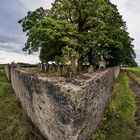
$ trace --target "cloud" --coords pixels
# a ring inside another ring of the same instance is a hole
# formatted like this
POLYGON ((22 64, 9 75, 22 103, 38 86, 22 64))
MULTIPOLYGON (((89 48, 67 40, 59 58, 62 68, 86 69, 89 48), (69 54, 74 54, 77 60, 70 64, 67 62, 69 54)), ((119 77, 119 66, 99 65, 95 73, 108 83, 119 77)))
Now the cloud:
POLYGON ((139 4, 140 6, 140 1, 138 0, 133 1, 131 0, 111 0, 112 3, 116 4, 118 8, 121 15, 123 15, 123 18, 126 22, 128 29, 129 32, 131 37, 135 39, 133 43, 135 46, 135 50, 140 50, 140 27, 139 29, 140 21, 140 8, 139 4))
POLYGON ((23 54, 22 49, 24 46, 25 41, 26 43, 26 37, 22 30, 21 26, 17 23, 19 19, 23 18, 30 9, 31 11, 42 6, 46 8, 50 8, 52 0, 11 0, 1 0, 0 9, 0 63, 4 63, 7 62, 9 63, 13 61, 19 61, 24 62, 28 60, 30 62, 35 61, 36 59, 37 63, 39 61, 38 56, 34 55, 27 56, 27 55, 23 54))
POLYGON ((0 50, 4 50, 10 53, 13 52, 17 52, 17 53, 21 52, 22 48, 22 44, 18 43, 13 43, 9 42, 11 43, 4 42, 0 42, 0 50))
POLYGON ((10 52, 4 50, 0 50, 0 64, 4 64, 13 62, 13 61, 17 63, 18 62, 22 62, 26 63, 35 64, 39 62, 40 62, 39 59, 38 55, 37 54, 31 55, 26 54, 28 53, 20 53, 12 52, 8 53, 10 52))
POLYGON ((53 1, 55 0, 20 0, 26 7, 28 10, 35 10, 36 8, 43 7, 47 9, 49 9, 51 7, 51 3, 55 2, 53 1))
POLYGON ((133 1, 131 0, 125 0, 125 7, 129 8, 130 10, 130 8, 134 10, 133 11, 137 12, 138 10, 139 12, 140 8, 138 5, 140 4, 140 1, 138 0, 133 1))
POLYGON ((10 0, 2 0, 0 6, 0 42, 15 43, 22 43, 22 45, 25 40, 25 36, 22 32, 20 25, 18 25, 17 21, 22 17, 25 15, 25 7, 22 3, 17 0, 12 1, 10 0))

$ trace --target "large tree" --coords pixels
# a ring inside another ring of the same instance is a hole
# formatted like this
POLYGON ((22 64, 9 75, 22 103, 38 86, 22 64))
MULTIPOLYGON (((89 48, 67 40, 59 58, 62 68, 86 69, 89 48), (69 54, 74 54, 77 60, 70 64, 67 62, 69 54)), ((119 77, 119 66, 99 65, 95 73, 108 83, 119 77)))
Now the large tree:
POLYGON ((44 10, 42 7, 33 12, 28 12, 27 16, 18 22, 22 24, 23 31, 27 32, 28 39, 26 44, 24 50, 28 50, 30 53, 34 51, 38 51, 39 47, 41 49, 40 53, 40 57, 41 61, 48 61, 53 60, 62 61, 64 56, 64 51, 68 48, 75 50, 77 57, 78 63, 79 65, 88 60, 91 65, 96 65, 102 56, 108 61, 110 62, 110 65, 127 64, 134 63, 135 54, 133 48, 132 41, 133 39, 129 37, 126 27, 126 25, 118 11, 115 5, 114 5, 108 0, 55 0, 50 10, 44 10))

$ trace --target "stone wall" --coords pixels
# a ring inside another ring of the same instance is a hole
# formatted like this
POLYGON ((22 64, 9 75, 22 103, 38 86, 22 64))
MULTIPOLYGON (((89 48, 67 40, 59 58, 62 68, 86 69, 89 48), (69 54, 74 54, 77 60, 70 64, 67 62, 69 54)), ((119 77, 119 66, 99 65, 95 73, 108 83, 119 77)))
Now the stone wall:
POLYGON ((116 80, 120 72, 120 66, 116 66, 115 68, 114 66, 114 74, 116 80))
POLYGON ((11 81, 11 65, 7 64, 9 65, 5 65, 4 67, 5 71, 8 81, 11 81))
POLYGON ((11 70, 11 80, 13 88, 23 107, 32 121, 39 129, 42 134, 49 140, 86 140, 92 132, 95 132, 97 128, 101 121, 104 110, 107 100, 111 97, 112 93, 113 86, 116 78, 119 72, 119 68, 115 67, 91 74, 86 74, 76 77, 75 79, 67 80, 64 78, 53 78, 46 77, 40 74, 26 72, 25 70, 13 68, 11 70))

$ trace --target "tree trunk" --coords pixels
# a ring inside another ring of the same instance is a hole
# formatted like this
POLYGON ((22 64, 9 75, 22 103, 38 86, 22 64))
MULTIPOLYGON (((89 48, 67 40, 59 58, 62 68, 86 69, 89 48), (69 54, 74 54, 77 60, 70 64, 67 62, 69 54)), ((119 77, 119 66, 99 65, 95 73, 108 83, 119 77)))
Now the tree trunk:
POLYGON ((90 65, 93 65, 93 58, 92 51, 91 48, 88 54, 88 60, 90 65))

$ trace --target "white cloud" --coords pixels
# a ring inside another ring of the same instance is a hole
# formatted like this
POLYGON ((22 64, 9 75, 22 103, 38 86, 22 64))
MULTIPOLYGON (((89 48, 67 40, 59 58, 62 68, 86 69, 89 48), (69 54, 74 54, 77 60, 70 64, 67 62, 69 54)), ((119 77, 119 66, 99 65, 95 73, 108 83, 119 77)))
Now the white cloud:
POLYGON ((55 0, 20 0, 26 7, 28 10, 35 10, 36 8, 43 7, 47 9, 49 9, 51 7, 51 3, 55 0))
POLYGON ((3 50, 11 52, 16 52, 21 53, 22 51, 23 45, 19 43, 7 42, 0 42, 0 50, 3 50))
POLYGON ((4 64, 13 62, 13 61, 17 63, 17 62, 21 62, 26 63, 35 64, 39 62, 40 62, 37 54, 35 55, 28 55, 27 53, 23 53, 9 52, 4 50, 0 50, 0 64, 4 64))
POLYGON ((130 0, 111 0, 111 2, 117 5, 119 10, 120 14, 123 15, 123 18, 126 22, 128 29, 129 33, 130 31, 130 36, 135 39, 133 43, 135 45, 134 49, 136 50, 140 50, 140 27, 139 29, 140 23, 140 0, 134 0, 136 1, 130 0))
POLYGON ((52 4, 53 0, 13 0, 15 1, 7 0, 1 0, 0 9, 0 64, 3 63, 11 63, 12 61, 19 62, 25 62, 32 63, 39 62, 39 59, 37 55, 27 55, 27 52, 25 55, 22 51, 22 49, 26 40, 25 34, 22 31, 22 30, 21 26, 16 22, 20 19, 24 17, 29 10, 34 10, 37 8, 41 7, 41 6, 46 8, 47 9, 51 7, 51 2, 52 4))

